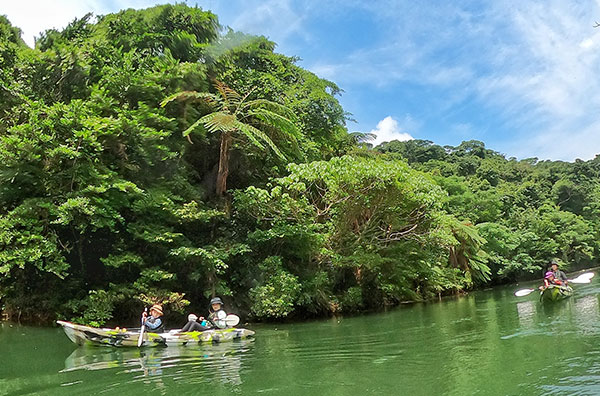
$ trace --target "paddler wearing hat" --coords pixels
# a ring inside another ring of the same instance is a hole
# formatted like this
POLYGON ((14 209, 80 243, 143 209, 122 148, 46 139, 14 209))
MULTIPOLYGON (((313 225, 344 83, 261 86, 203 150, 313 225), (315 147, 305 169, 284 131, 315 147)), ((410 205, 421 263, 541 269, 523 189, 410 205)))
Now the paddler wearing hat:
POLYGON ((160 318, 163 314, 162 305, 156 304, 150 308, 149 315, 145 312, 143 314, 143 319, 144 325, 146 330, 150 332, 157 333, 163 332, 164 328, 162 321, 160 318))

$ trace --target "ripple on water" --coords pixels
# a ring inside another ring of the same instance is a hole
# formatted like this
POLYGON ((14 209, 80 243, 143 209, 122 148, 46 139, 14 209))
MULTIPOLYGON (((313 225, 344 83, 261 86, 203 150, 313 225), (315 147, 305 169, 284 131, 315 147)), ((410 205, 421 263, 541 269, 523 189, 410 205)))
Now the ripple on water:
POLYGON ((322 362, 326 362, 333 363, 346 360, 361 361, 371 361, 380 355, 381 349, 391 349, 396 347, 393 343, 387 343, 382 339, 370 336, 365 336, 360 338, 349 338, 343 339, 327 338, 319 339, 308 345, 290 345, 284 349, 284 353, 291 356, 298 361, 311 361, 318 360, 322 362))

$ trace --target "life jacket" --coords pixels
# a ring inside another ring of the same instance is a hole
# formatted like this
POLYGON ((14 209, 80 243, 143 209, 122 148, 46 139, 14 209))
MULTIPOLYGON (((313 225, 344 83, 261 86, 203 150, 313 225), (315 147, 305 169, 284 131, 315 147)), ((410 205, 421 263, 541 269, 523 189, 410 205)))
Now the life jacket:
POLYGON ((551 281, 548 279, 544 279, 544 283, 546 287, 547 287, 551 285, 562 285, 563 283, 563 282, 555 278, 551 281))
POLYGON ((225 310, 221 309, 219 310, 214 312, 213 312, 208 316, 208 320, 212 323, 214 327, 219 328, 224 328, 228 326, 224 320, 227 315, 225 310))
POLYGON ((153 326, 158 319, 160 322, 160 326, 157 326, 159 327, 153 329, 148 327, 149 326, 145 325, 146 329, 146 331, 154 333, 160 333, 164 332, 164 324, 160 318, 156 318, 152 316, 148 316, 146 320, 146 324, 151 323, 153 326))

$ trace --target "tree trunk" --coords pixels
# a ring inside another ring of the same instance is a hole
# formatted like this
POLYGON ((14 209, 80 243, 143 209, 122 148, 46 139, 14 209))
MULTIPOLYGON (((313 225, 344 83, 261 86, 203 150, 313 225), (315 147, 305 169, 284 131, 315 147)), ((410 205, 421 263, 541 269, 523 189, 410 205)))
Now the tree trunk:
POLYGON ((230 132, 222 132, 221 137, 219 167, 217 175, 216 192, 217 196, 222 196, 225 192, 227 188, 226 184, 229 171, 229 152, 231 144, 231 136, 230 132))
POLYGON ((83 253, 83 249, 84 235, 80 233, 78 243, 78 253, 80 264, 83 279, 85 279, 86 278, 84 258, 83 253))

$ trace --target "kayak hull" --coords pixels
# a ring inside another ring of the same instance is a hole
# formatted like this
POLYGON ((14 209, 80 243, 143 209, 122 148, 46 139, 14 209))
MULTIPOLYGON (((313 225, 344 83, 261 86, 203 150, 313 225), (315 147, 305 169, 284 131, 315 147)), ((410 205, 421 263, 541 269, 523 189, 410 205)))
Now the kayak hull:
MULTIPOLYGON (((143 341, 142 346, 148 347, 159 346, 175 346, 196 345, 206 343, 216 343, 225 342, 253 337, 255 332, 247 329, 239 328, 228 328, 222 329, 207 330, 202 332, 195 331, 191 332, 180 332, 180 330, 172 330, 168 332, 160 333, 155 333, 145 332, 143 336, 143 341)), ((123 347, 138 347, 139 331, 129 331, 124 329, 98 328, 75 324, 70 322, 62 321, 57 321, 63 328, 68 338, 73 342, 79 345, 93 345, 123 347)))
POLYGON ((540 300, 545 302, 549 302, 558 301, 570 297, 573 293, 573 289, 569 286, 550 285, 541 290, 540 295, 540 300))

